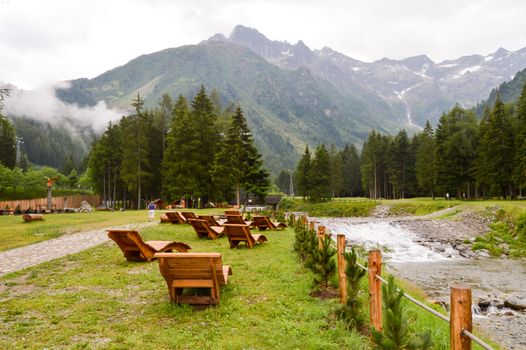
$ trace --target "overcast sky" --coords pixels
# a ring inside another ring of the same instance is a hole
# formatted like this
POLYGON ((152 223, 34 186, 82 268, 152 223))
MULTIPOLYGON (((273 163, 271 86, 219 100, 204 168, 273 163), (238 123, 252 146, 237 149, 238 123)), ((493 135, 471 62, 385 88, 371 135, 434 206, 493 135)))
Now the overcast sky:
POLYGON ((351 57, 366 61, 372 61, 385 57, 398 59, 425 53, 436 62, 474 53, 487 54, 502 47, 513 51, 526 46, 526 0, 442 0, 438 1, 424 0, 343 0, 339 1, 325 0, 189 0, 185 1, 155 0, 146 1, 132 0, 0 0, 0 82, 9 83, 28 89, 52 82, 83 77, 92 78, 112 68, 124 64, 138 55, 154 52, 165 48, 197 43, 217 33, 229 34, 236 24, 241 24, 255 28, 273 40, 286 40, 292 43, 302 40, 313 50, 328 46, 351 57))

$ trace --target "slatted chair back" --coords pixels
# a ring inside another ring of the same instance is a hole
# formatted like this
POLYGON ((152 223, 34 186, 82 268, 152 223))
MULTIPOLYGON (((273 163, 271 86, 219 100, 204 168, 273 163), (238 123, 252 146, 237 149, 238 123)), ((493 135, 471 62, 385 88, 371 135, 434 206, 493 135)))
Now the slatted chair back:
POLYGON ((146 244, 142 238, 137 231, 133 230, 108 230, 108 237, 115 241, 116 243, 123 252, 127 260, 138 261, 143 261, 145 260, 150 261, 154 257, 155 251, 153 248, 146 244))
POLYGON ((245 225, 246 223, 243 218, 242 215, 238 214, 233 215, 227 214, 229 215, 225 215, 225 217, 227 221, 228 224, 240 224, 245 225))
POLYGON ((116 243, 122 251, 127 260, 136 261, 151 261, 154 257, 155 253, 162 252, 169 252, 174 251, 185 252, 192 248, 185 243, 172 241, 144 241, 138 232, 134 230, 108 230, 108 237, 115 241, 116 243))
POLYGON ((188 219, 188 223, 192 225, 197 234, 199 238, 207 237, 211 239, 216 239, 224 234, 224 227, 218 226, 210 226, 206 220, 200 219, 188 219))
POLYGON ((276 230, 277 227, 271 221, 268 216, 253 216, 252 218, 252 222, 253 226, 256 226, 259 230, 263 230, 267 229, 276 230))
POLYGON ((210 215, 198 215, 199 219, 206 220, 210 226, 221 226, 221 224, 216 220, 214 216, 210 215))
POLYGON ((221 253, 213 253, 186 253, 182 254, 164 253, 158 253, 154 256, 159 259, 159 265, 160 271, 166 282, 169 290, 171 300, 177 303, 204 304, 215 304, 219 303, 220 295, 220 291, 219 287, 228 283, 228 276, 232 274, 231 267, 222 264, 221 253), (194 296, 188 297, 182 296, 183 288, 211 288, 211 296, 194 296))
POLYGON ((251 233, 248 225, 244 224, 224 224, 226 234, 228 238, 231 248, 235 247, 241 242, 245 242, 249 248, 253 248, 256 242, 256 241, 251 233))
POLYGON ((181 214, 185 219, 187 221, 190 219, 198 219, 197 215, 195 213, 191 212, 181 212, 181 214))
POLYGON ((184 221, 183 221, 179 213, 177 212, 166 212, 165 214, 171 222, 173 224, 178 224, 186 222, 184 221))
POLYGON ((241 215, 241 212, 238 210, 225 210, 225 215, 241 215))

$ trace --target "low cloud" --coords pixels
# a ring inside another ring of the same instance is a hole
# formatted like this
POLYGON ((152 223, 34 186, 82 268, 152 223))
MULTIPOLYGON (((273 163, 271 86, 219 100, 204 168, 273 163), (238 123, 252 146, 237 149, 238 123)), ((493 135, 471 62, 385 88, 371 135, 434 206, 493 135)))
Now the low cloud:
POLYGON ((105 102, 101 101, 94 106, 90 107, 80 107, 74 104, 69 104, 62 101, 56 97, 55 88, 69 88, 68 83, 59 83, 42 86, 30 91, 14 89, 11 89, 10 94, 6 99, 5 104, 5 111, 7 115, 22 117, 42 122, 45 122, 55 126, 61 126, 74 131, 83 131, 90 127, 96 133, 101 133, 105 128, 109 121, 116 121, 124 114, 120 111, 110 109, 106 106, 105 102))

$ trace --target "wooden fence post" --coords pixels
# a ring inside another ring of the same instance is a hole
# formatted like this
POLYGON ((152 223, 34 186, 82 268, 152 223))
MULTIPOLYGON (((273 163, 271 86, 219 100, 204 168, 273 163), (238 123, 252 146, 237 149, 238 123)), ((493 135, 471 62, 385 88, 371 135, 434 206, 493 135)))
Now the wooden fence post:
POLYGON ((317 229, 317 234, 319 246, 319 249, 322 249, 323 241, 323 240, 325 237, 325 226, 320 225, 317 229))
POLYGON ((471 288, 463 284, 452 284, 450 287, 450 305, 451 309, 450 314, 450 350, 471 350, 471 339, 463 335, 461 331, 465 330, 472 331, 472 311, 471 304, 472 306, 471 288))
POLYGON ((370 320, 371 326, 375 329, 380 332, 382 331, 382 305, 381 282, 378 278, 374 277, 377 275, 381 276, 381 268, 382 264, 381 257, 381 252, 378 250, 369 251, 368 260, 368 266, 369 296, 370 316, 370 320))
POLYGON ((340 299, 340 304, 346 303, 347 297, 348 288, 347 283, 347 277, 345 272, 346 268, 346 262, 345 258, 343 254, 345 251, 346 242, 345 235, 341 234, 337 234, 337 253, 338 275, 338 284, 340 299))

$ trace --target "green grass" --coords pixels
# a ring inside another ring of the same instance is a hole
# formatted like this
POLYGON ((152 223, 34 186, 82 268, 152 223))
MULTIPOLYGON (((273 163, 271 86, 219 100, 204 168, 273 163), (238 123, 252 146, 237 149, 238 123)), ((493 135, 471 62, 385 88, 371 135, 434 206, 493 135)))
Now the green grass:
POLYGON ((415 198, 413 199, 383 200, 381 202, 382 205, 387 205, 390 207, 389 211, 389 215, 393 216, 416 215, 425 215, 444 209, 456 206, 464 202, 453 200, 445 200, 439 199, 433 200, 430 198, 415 198))
MULTIPOLYGON (((148 214, 146 210, 130 210, 122 212, 109 212, 103 211, 91 213, 78 213, 50 214, 44 215, 44 221, 36 221, 28 223, 24 222, 21 216, 0 216, 0 251, 23 246, 58 237, 64 234, 105 228, 111 226, 121 225, 138 222, 144 222, 148 221, 148 214)), ((203 213, 219 213, 223 210, 217 209, 194 210, 203 213)), ((159 217, 159 212, 156 212, 156 221, 159 217)))
POLYGON ((217 251, 222 253, 224 263, 232 266, 233 272, 228 285, 221 289, 221 304, 200 310, 187 306, 177 306, 170 303, 165 282, 160 274, 157 262, 147 263, 127 262, 116 245, 111 243, 0 278, 0 348, 70 348, 77 349, 92 348, 125 349, 133 348, 236 349, 370 349, 369 341, 347 330, 331 314, 338 300, 320 300, 310 296, 312 276, 298 262, 292 250, 293 234, 291 229, 281 232, 265 232, 270 241, 253 249, 229 249, 226 237, 215 241, 199 240, 188 225, 158 225, 141 232, 145 239, 162 239, 185 241, 193 247, 192 251, 217 251))
POLYGON ((309 213, 310 216, 327 217, 363 217, 368 216, 378 203, 377 201, 365 199, 356 200, 346 199, 336 199, 328 202, 316 203, 304 202, 300 199, 288 199, 286 203, 285 207, 281 206, 282 209, 293 211, 300 211, 309 213))

